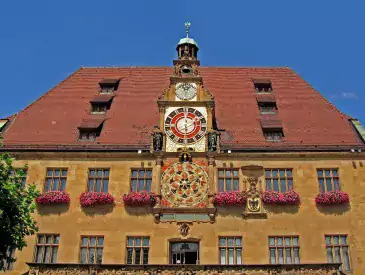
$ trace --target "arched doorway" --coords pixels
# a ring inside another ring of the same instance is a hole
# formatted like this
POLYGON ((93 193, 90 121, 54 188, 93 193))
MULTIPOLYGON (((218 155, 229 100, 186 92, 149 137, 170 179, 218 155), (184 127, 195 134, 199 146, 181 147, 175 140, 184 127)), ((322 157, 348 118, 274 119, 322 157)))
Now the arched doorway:
POLYGON ((170 242, 170 264, 199 264, 199 242, 186 241, 184 242, 176 241, 178 242, 170 242))

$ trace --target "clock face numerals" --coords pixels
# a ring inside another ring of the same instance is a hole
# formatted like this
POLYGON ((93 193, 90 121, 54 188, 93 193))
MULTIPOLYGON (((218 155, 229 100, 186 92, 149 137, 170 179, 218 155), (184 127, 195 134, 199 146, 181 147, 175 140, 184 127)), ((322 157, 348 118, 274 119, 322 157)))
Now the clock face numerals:
POLYGON ((167 137, 176 143, 184 144, 192 144, 197 142, 203 138, 206 132, 207 128, 207 122, 205 117, 197 110, 193 108, 189 108, 179 108, 173 111, 166 117, 165 122, 165 130, 167 137))
POLYGON ((181 100, 189 100, 193 99, 196 95, 196 90, 197 88, 195 83, 178 83, 176 86, 176 96, 181 100))

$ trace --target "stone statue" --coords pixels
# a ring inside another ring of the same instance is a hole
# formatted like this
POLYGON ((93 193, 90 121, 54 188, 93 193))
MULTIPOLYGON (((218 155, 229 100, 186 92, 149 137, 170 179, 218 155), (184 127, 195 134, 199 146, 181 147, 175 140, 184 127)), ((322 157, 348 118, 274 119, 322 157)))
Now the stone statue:
POLYGON ((155 132, 153 135, 153 147, 154 151, 161 151, 162 149, 163 142, 163 138, 162 133, 158 132, 155 132))
POLYGON ((213 132, 211 132, 210 134, 209 132, 208 139, 208 151, 209 151, 213 152, 217 150, 217 133, 213 132))

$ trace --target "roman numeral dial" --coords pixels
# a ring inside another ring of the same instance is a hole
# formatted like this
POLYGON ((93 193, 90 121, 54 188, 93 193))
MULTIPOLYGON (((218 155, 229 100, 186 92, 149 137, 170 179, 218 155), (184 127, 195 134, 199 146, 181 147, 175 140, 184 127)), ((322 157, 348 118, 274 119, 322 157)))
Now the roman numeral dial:
POLYGON ((207 128, 207 123, 206 119, 201 112, 194 108, 181 107, 169 113, 165 120, 165 128, 166 136, 171 140, 176 143, 184 144, 192 144, 197 142, 203 138, 206 132, 207 128))

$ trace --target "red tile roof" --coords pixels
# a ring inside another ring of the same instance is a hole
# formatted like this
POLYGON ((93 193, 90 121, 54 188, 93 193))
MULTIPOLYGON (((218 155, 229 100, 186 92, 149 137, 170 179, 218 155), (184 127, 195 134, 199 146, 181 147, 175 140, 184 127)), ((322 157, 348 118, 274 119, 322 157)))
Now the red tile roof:
MULTIPOLYGON (((221 135, 223 147, 248 148, 266 148, 320 146, 358 146, 362 144, 351 125, 348 116, 340 112, 291 69, 287 68, 259 68, 201 67, 200 71, 206 88, 215 96, 216 106, 216 119, 218 127, 223 130, 221 135), (270 143, 265 141, 260 122, 262 117, 258 109, 253 79, 265 79, 271 81, 278 109, 277 119, 281 120, 285 138, 283 142, 270 143)), ((101 134, 97 141, 98 146, 149 146, 153 126, 158 124, 158 110, 156 101, 158 97, 169 84, 169 78, 172 74, 172 67, 137 67, 135 68, 81 68, 19 113, 4 135, 4 142, 6 146, 18 145, 29 146, 78 145, 78 127, 83 120, 90 116, 90 102, 100 90, 99 83, 101 79, 121 79, 110 109, 107 113, 101 134)))

